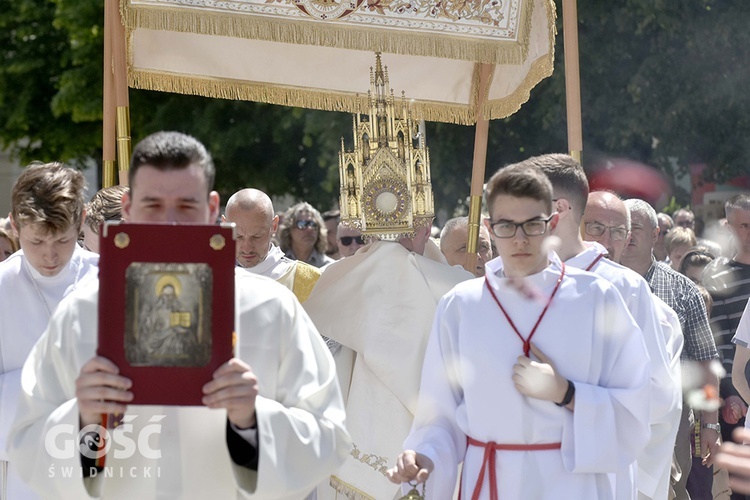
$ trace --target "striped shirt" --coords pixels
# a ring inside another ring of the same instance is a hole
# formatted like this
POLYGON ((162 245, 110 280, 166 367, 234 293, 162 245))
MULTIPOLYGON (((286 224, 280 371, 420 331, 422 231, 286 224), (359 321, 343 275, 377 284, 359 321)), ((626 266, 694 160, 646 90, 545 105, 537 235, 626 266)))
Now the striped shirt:
POLYGON ((728 375, 731 374, 735 348, 733 341, 740 319, 750 296, 750 265, 739 263, 733 260, 720 259, 709 265, 704 272, 703 277, 704 285, 711 295, 714 302, 710 322, 716 344, 721 356, 723 365, 728 375))

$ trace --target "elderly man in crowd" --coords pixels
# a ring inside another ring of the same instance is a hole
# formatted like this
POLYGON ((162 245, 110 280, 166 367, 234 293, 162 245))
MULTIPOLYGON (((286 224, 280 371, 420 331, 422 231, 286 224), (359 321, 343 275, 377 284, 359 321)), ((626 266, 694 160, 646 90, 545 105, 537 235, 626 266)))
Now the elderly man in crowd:
MULTIPOLYGON (((465 266, 467 255, 468 227, 468 217, 457 217, 447 221, 442 230, 440 236, 440 249, 443 254, 450 265, 455 266, 465 266)), ((475 268, 472 271, 475 276, 480 277, 484 276, 485 272, 485 264, 494 257, 493 256, 489 232, 485 226, 481 224, 477 246, 477 260, 475 268)))

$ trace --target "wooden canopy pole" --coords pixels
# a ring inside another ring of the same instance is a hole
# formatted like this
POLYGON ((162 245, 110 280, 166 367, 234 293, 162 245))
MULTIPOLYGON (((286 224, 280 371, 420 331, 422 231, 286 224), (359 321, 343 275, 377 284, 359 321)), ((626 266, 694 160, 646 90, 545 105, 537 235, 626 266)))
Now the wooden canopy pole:
POLYGON ((114 87, 116 114, 117 158, 119 169, 119 184, 128 185, 128 173, 130 161, 131 144, 127 72, 126 49, 126 36, 120 13, 118 0, 104 0, 112 5, 110 9, 113 21, 113 39, 114 87))
POLYGON ((566 89, 566 101, 568 144, 570 155, 580 163, 582 159, 583 143, 582 134, 581 102, 579 56, 577 5, 576 0, 563 0, 562 5, 563 15, 564 61, 566 89))
POLYGON ((470 191, 470 200, 468 228, 467 255, 465 269, 473 274, 476 268, 478 240, 482 201, 488 142, 489 119, 484 116, 483 111, 484 106, 487 101, 491 74, 494 66, 490 64, 483 63, 478 65, 479 83, 476 112, 475 141, 473 156, 472 177, 470 191))
POLYGON ((114 86, 113 47, 112 43, 113 35, 112 17, 111 9, 117 6, 105 0, 104 9, 104 51, 103 74, 103 133, 102 144, 103 148, 102 159, 102 188, 115 186, 116 160, 116 114, 114 96, 114 86))

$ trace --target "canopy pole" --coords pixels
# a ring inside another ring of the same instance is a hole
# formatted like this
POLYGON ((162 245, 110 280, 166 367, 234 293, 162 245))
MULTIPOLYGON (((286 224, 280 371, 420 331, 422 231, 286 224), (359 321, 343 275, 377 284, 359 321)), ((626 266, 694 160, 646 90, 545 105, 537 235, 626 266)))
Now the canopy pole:
POLYGON ((582 131, 580 78, 578 32, 577 5, 576 0, 563 0, 562 4, 563 16, 564 60, 566 91, 566 103, 568 140, 569 154, 580 163, 582 159, 583 144, 582 131))
POLYGON ((470 205, 468 227, 467 254, 465 269, 473 274, 476 268, 478 240, 485 172, 488 143, 489 120, 484 114, 484 108, 487 101, 490 79, 494 65, 483 63, 478 65, 479 81, 476 110, 475 141, 473 156, 472 177, 470 191, 470 205))
POLYGON ((114 88, 113 49, 112 44, 113 32, 112 21, 113 17, 110 11, 115 6, 110 2, 105 0, 104 7, 104 49, 103 72, 103 126, 102 149, 102 187, 106 188, 115 185, 116 163, 116 138, 114 88))
POLYGON ((128 175, 130 160, 131 145, 127 70, 126 51, 126 35, 120 12, 119 0, 104 0, 111 4, 110 12, 112 16, 113 34, 112 46, 113 50, 114 74, 114 88, 116 112, 117 161, 119 169, 119 184, 128 186, 128 175))

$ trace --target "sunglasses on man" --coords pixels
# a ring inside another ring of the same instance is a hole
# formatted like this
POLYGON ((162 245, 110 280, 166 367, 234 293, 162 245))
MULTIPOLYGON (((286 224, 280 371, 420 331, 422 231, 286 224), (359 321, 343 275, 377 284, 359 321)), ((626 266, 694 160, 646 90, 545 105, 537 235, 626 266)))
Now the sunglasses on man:
POLYGON ((354 237, 350 236, 343 236, 345 237, 340 237, 339 240, 343 246, 349 246, 354 242, 355 242, 360 245, 365 245, 364 237, 362 236, 358 236, 354 237))

